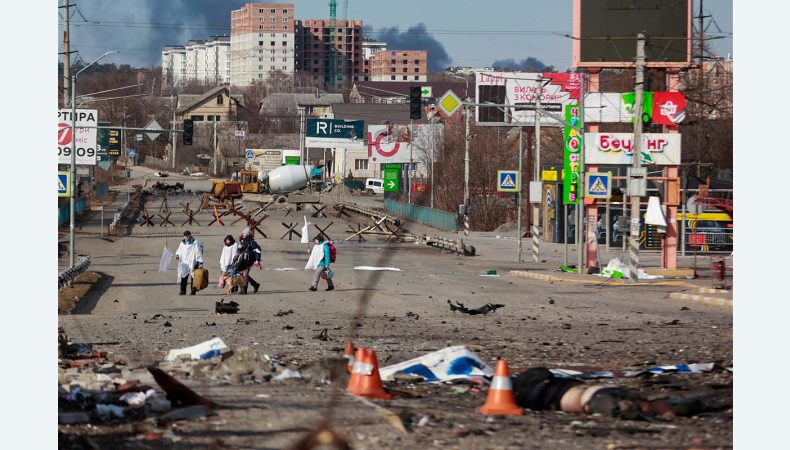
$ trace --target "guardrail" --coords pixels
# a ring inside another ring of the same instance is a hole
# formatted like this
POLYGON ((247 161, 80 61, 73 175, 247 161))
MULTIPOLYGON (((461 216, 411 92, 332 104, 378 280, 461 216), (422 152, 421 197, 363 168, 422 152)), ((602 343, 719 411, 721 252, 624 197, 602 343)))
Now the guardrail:
POLYGON ((68 268, 61 272, 58 277, 58 288, 59 290, 67 286, 71 285, 78 276, 85 272, 90 265, 91 261, 90 256, 86 256, 79 261, 75 266, 68 268))
POLYGON ((446 231, 457 231, 459 227, 458 215, 450 212, 404 203, 389 199, 385 199, 384 202, 387 212, 405 219, 434 227, 435 228, 446 231))

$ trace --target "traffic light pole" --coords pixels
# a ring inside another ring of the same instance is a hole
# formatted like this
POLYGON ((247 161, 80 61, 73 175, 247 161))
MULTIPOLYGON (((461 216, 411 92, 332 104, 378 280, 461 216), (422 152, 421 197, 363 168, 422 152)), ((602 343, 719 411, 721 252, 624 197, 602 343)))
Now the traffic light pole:
POLYGON ((641 167, 642 114, 643 104, 645 49, 645 33, 639 33, 637 41, 636 60, 634 118, 634 128, 632 162, 633 173, 629 181, 632 185, 628 187, 631 203, 631 218, 629 242, 629 260, 630 280, 638 281, 639 260, 640 210, 640 201, 639 192, 635 192, 635 179, 636 173, 641 167))

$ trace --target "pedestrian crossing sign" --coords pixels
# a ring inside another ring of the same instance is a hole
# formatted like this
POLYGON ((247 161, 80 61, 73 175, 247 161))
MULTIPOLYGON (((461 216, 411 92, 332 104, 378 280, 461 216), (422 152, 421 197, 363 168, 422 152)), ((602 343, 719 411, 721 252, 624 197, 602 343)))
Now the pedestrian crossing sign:
POLYGON ((608 199, 611 195, 611 172, 594 172, 594 173, 585 173, 585 198, 597 198, 608 199))
POLYGON ((512 170, 499 170, 497 178, 498 181, 497 186, 497 192, 513 192, 515 193, 520 192, 520 179, 518 171, 512 170))
POLYGON ((58 197, 70 197, 70 183, 69 181, 70 177, 70 173, 67 171, 58 171, 58 197))

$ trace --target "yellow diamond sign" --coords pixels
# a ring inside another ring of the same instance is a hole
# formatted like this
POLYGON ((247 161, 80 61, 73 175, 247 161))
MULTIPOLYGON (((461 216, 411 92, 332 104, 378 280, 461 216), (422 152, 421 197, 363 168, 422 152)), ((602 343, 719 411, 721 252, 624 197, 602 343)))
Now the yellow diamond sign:
POLYGON ((461 99, 449 89, 441 98, 438 103, 438 104, 444 115, 448 117, 453 115, 462 105, 461 99))

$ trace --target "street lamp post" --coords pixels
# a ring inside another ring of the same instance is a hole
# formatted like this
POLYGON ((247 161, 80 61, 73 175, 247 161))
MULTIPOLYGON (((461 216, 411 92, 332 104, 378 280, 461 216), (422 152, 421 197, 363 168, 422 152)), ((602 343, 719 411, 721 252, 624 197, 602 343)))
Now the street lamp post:
POLYGON ((108 55, 118 53, 117 51, 109 51, 81 69, 72 76, 71 91, 71 100, 72 114, 71 133, 72 141, 70 170, 71 176, 70 203, 70 224, 69 247, 69 267, 74 267, 75 263, 75 206, 76 184, 76 154, 77 150, 76 143, 76 84, 78 75, 89 67, 108 55))

